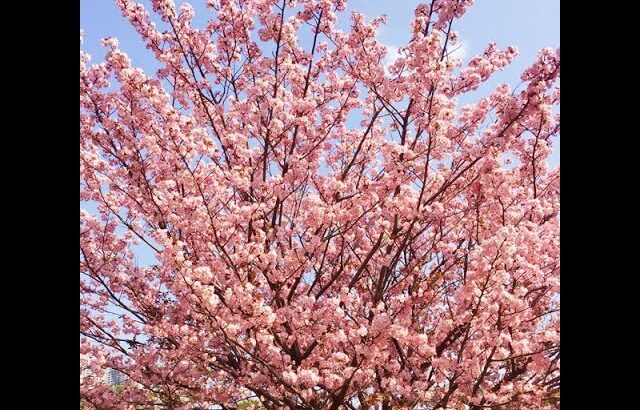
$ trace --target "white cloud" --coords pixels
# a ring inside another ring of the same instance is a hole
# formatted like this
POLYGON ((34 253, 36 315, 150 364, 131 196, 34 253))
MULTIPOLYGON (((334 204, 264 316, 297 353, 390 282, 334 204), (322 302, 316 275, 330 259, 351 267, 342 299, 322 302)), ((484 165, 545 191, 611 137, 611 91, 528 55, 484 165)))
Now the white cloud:
POLYGON ((460 43, 456 45, 449 48, 449 57, 457 59, 462 60, 466 57, 467 53, 466 46, 464 42, 460 42, 460 43))
POLYGON ((393 64, 400 56, 399 49, 399 47, 395 46, 386 45, 387 49, 387 53, 384 59, 383 63, 386 71, 389 73, 389 66, 393 64))

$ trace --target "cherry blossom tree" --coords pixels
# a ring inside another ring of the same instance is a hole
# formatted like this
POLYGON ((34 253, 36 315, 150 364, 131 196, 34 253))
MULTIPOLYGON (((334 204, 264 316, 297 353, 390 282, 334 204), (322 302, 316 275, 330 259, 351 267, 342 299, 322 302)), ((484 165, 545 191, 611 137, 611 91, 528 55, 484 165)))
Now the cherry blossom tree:
POLYGON ((389 66, 386 47, 376 40, 376 32, 386 19, 344 14, 345 0, 207 0, 209 20, 205 27, 193 27, 194 8, 187 3, 177 8, 171 0, 153 0, 151 11, 130 0, 115 1, 162 67, 152 74, 135 67, 113 38, 105 39, 106 61, 90 64, 90 55, 80 52, 80 298, 81 400, 85 408, 253 409, 543 409, 559 407, 559 169, 548 167, 553 138, 559 134, 559 50, 542 49, 514 89, 502 84, 467 106, 458 106, 458 98, 474 91, 515 57, 518 50, 490 45, 463 65, 452 53, 459 41, 453 28, 473 0, 435 0, 417 7, 410 27, 411 39, 389 66), (116 390, 99 375, 114 368, 129 378, 116 390), (136 254, 144 247, 156 256, 154 265, 137 265, 136 254), (348 32, 336 29, 338 18, 351 19, 348 32))

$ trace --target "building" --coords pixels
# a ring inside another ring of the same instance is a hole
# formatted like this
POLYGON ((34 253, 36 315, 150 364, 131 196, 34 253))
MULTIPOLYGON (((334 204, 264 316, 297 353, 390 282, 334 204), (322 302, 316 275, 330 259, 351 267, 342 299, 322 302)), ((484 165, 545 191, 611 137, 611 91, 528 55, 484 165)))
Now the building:
POLYGON ((104 379, 105 383, 111 386, 124 384, 125 379, 126 381, 128 377, 122 373, 114 369, 109 369, 105 372, 104 379))

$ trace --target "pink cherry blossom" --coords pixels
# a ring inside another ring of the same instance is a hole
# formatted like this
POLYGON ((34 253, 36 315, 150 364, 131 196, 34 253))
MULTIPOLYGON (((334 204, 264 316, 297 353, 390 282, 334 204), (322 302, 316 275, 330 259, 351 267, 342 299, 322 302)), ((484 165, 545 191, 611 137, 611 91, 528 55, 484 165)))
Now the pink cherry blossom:
POLYGON ((502 85, 466 106, 458 106, 457 97, 477 89, 497 71, 505 69, 517 54, 516 48, 490 45, 464 65, 448 56, 458 40, 452 26, 474 2, 467 0, 436 0, 417 6, 409 40, 389 70, 385 68, 386 47, 375 38, 385 19, 352 14, 348 31, 337 30, 338 19, 345 19, 345 0, 208 0, 210 19, 204 27, 195 27, 193 6, 153 0, 152 11, 131 0, 115 1, 162 67, 154 74, 135 67, 115 38, 104 39, 105 61, 92 63, 88 54, 80 53, 80 167, 81 185, 80 260, 81 404, 87 408, 213 408, 315 409, 524 408, 559 408, 559 169, 547 164, 559 132, 560 50, 544 49, 522 74, 522 86, 502 85), (107 385, 103 376, 111 368, 128 378, 118 389, 107 385), (156 259, 144 267, 136 260, 142 247, 156 259))

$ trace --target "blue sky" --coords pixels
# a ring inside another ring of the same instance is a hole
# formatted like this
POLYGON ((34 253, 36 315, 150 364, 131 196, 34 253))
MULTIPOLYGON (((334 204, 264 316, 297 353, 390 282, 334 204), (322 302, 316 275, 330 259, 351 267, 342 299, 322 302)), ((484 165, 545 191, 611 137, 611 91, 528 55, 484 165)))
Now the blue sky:
MULTIPOLYGON (((476 54, 480 53, 488 42, 495 41, 500 49, 514 44, 519 50, 519 57, 504 71, 498 73, 477 92, 485 94, 498 83, 506 83, 515 86, 520 82, 519 78, 521 71, 533 62, 539 49, 546 47, 559 47, 560 41, 559 22, 560 0, 476 0, 474 4, 461 19, 455 23, 454 30, 458 31, 463 45, 462 54, 463 62, 476 54)), ((119 39, 121 49, 127 53, 135 65, 141 67, 150 73, 159 67, 150 51, 146 49, 136 32, 122 16, 112 0, 80 0, 80 23, 85 35, 83 49, 92 55, 92 62, 101 61, 104 55, 104 50, 99 41, 105 37, 115 37, 119 39)), ((387 23, 379 33, 379 40, 388 46, 395 47, 403 45, 409 40, 410 24, 415 6, 422 2, 417 0, 397 0, 393 1, 371 0, 350 0, 347 4, 347 12, 356 11, 362 12, 369 18, 384 14, 388 17, 387 23)), ((196 11, 195 23, 204 23, 211 14, 204 8, 205 0, 191 1, 196 11)), ((552 160, 553 165, 559 163, 559 144, 555 144, 552 160)), ((347 13, 342 18, 340 26, 346 29, 349 22, 347 13)), ((151 11, 150 1, 144 0, 142 2, 151 11)), ((183 3, 178 0, 177 5, 183 3)))
MULTIPOLYGON (((533 61, 539 49, 545 47, 559 47, 560 40, 559 27, 559 0, 478 0, 453 27, 459 32, 464 48, 465 60, 480 52, 489 41, 496 41, 500 49, 512 44, 517 46, 520 52, 519 56, 506 71, 497 75, 496 81, 518 84, 520 72, 533 61)), ((129 54, 134 64, 150 71, 157 67, 151 53, 145 49, 136 32, 122 16, 112 0, 81 0, 80 22, 85 38, 83 49, 93 55, 94 61, 102 59, 104 52, 99 39, 110 36, 118 38, 122 49, 129 54)), ((379 0, 348 0, 347 13, 358 11, 371 18, 384 13, 388 16, 387 24, 379 34, 379 40, 389 46, 400 46, 409 40, 409 28, 415 6, 421 2, 416 0, 383 1, 379 0)), ((203 8, 204 0, 192 1, 196 10, 196 21, 202 22, 206 20, 209 13, 203 8)), ((348 25, 348 14, 341 20, 348 25)), ((149 1, 142 2, 150 9, 149 1)))
MULTIPOLYGON (((560 0, 477 0, 468 12, 454 25, 454 30, 458 31, 463 45, 462 56, 464 62, 474 55, 480 53, 488 42, 495 41, 500 49, 514 44, 519 50, 519 56, 505 71, 497 73, 479 92, 486 94, 491 88, 500 83, 505 83, 515 86, 520 82, 519 77, 523 69, 533 62, 539 49, 546 47, 559 47, 560 43, 559 20, 560 0)), ((134 65, 142 68, 151 74, 158 66, 150 51, 146 49, 136 32, 122 16, 112 0, 80 0, 80 24, 84 32, 83 50, 91 54, 93 62, 100 62, 105 54, 99 40, 105 37, 117 37, 120 42, 120 48, 128 54, 134 65)), ((388 17, 386 25, 379 34, 379 40, 388 46, 395 47, 403 45, 409 40, 410 24, 415 6, 423 1, 407 0, 384 1, 380 0, 348 0, 347 12, 355 11, 362 12, 369 18, 384 14, 388 17)), ((196 23, 206 21, 209 14, 204 7, 205 0, 190 1, 196 10, 196 23)), ((552 165, 559 164, 559 141, 556 141, 551 159, 552 165)), ((148 252, 137 252, 140 264, 144 265, 150 262, 148 252)), ((348 24, 348 13, 342 17, 342 27, 346 28, 348 24)), ((150 1, 140 1, 150 10, 150 1)), ((177 5, 183 3, 178 0, 177 5)))

